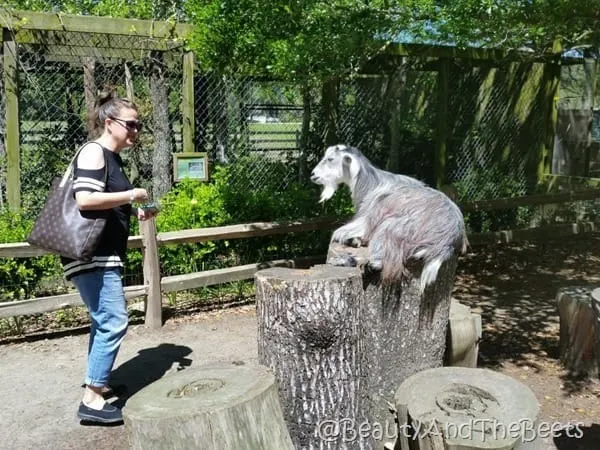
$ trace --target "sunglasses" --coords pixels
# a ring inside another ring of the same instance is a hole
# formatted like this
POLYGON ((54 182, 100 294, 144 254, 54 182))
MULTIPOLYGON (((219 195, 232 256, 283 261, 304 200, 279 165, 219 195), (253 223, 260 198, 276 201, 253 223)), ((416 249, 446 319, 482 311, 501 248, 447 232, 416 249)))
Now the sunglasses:
POLYGON ((140 132, 143 128, 143 124, 138 120, 127 120, 121 119, 114 117, 108 117, 111 119, 115 121, 126 128, 127 130, 140 132))

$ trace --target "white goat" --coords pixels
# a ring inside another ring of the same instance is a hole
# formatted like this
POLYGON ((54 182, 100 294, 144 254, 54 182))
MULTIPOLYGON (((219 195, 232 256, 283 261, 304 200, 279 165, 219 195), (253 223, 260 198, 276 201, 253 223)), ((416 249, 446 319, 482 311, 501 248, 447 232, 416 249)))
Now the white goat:
POLYGON ((356 213, 351 221, 334 231, 331 241, 356 245, 357 238, 364 245, 368 245, 370 267, 382 271, 382 280, 398 280, 404 275, 409 259, 422 260, 423 266, 420 281, 421 292, 436 280, 440 266, 456 252, 465 253, 468 243, 466 236, 463 216, 457 205, 444 194, 411 177, 392 173, 376 168, 358 149, 344 145, 328 147, 323 158, 312 171, 311 181, 323 186, 320 203, 330 199, 341 184, 346 184, 350 189, 356 213))

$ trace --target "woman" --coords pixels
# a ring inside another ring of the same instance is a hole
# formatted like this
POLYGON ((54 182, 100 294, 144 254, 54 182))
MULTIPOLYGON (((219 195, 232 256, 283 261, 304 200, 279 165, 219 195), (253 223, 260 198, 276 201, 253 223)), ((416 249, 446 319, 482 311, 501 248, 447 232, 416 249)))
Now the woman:
POLYGON ((77 415, 81 420, 104 423, 122 422, 121 410, 107 403, 104 398, 110 390, 108 384, 109 376, 128 326, 128 317, 121 276, 121 270, 125 262, 130 220, 131 215, 136 215, 139 220, 145 220, 155 214, 132 206, 132 202, 144 202, 149 198, 146 190, 132 186, 123 170, 123 163, 119 153, 134 144, 142 127, 139 120, 136 106, 130 101, 115 97, 111 94, 104 94, 99 98, 96 111, 99 124, 103 129, 99 138, 84 145, 76 161, 73 187, 77 204, 81 210, 110 210, 100 242, 91 261, 85 262, 62 258, 65 275, 76 287, 89 311, 91 322, 91 331, 88 350, 87 373, 85 380, 85 390, 77 415))

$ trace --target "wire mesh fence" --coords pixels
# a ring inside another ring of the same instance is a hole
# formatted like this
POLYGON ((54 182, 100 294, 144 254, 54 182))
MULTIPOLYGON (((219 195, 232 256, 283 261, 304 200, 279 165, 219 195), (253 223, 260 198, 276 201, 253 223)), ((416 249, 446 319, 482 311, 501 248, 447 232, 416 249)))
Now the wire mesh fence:
MULTIPOLYGON (((439 180, 454 185, 461 202, 532 194, 539 156, 553 128, 553 107, 581 108, 581 104, 573 105, 585 89, 582 68, 576 65, 563 68, 561 84, 569 91, 555 104, 545 63, 478 61, 456 58, 446 61, 407 56, 391 67, 338 81, 335 105, 328 104, 323 88, 260 80, 239 74, 235 77, 193 70, 193 150, 207 153, 210 180, 219 179, 221 168, 226 172, 225 183, 238 189, 230 192, 259 192, 254 196, 244 196, 244 205, 230 198, 217 198, 173 181, 173 160, 156 159, 159 151, 170 155, 184 152, 184 47, 177 41, 126 35, 50 31, 33 39, 25 30, 15 30, 18 52, 20 123, 21 193, 23 213, 32 219, 38 214, 53 177, 62 173, 78 147, 90 137, 89 113, 94 94, 105 86, 112 86, 120 96, 134 99, 145 127, 136 146, 123 154, 131 183, 148 189, 157 199, 176 202, 188 197, 188 209, 168 224, 219 225, 273 219, 276 210, 280 218, 294 219, 311 209, 310 198, 299 191, 317 192, 306 175, 324 151, 325 136, 334 126, 337 142, 356 146, 379 167, 415 176, 433 185, 439 180), (435 165, 441 141, 447 149, 444 173, 435 165), (202 202, 224 202, 219 213, 202 209, 202 202), (278 195, 282 203, 305 202, 304 208, 277 205, 278 195), (164 194, 177 187, 177 195, 164 194), (295 196, 282 196, 292 190, 295 196)), ((165 275, 236 264, 308 254, 327 241, 322 233, 313 233, 300 243, 293 237, 263 238, 259 244, 237 243, 233 252, 229 243, 193 245, 173 258, 181 263, 162 268, 165 275)), ((535 211, 526 208, 511 213, 473 216, 479 230, 530 224, 535 211)), ((6 197, 4 133, 4 96, 0 96, 0 200, 4 206, 6 197)), ((546 212, 544 221, 561 220, 567 216, 590 217, 595 209, 594 201, 572 213, 546 212)), ((132 250, 127 276, 131 283, 141 280, 141 254, 132 250)), ((4 79, 0 60, 0 84, 4 79)))

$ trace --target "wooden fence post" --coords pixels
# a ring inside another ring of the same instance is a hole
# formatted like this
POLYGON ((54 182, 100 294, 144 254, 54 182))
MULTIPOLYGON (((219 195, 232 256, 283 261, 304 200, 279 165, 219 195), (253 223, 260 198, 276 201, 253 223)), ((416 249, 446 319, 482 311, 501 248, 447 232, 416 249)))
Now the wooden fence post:
POLYGON ((4 89, 5 103, 5 146, 7 166, 6 184, 6 193, 8 206, 13 211, 19 210, 21 206, 20 156, 19 133, 18 68, 18 48, 12 31, 7 28, 2 28, 3 40, 4 89))
POLYGON ((156 236, 156 228, 155 219, 152 219, 140 222, 140 230, 142 237, 143 248, 142 246, 143 266, 144 284, 148 286, 145 309, 145 325, 156 330, 162 326, 162 301, 160 277, 160 270, 158 254, 158 248, 156 236))

